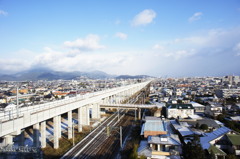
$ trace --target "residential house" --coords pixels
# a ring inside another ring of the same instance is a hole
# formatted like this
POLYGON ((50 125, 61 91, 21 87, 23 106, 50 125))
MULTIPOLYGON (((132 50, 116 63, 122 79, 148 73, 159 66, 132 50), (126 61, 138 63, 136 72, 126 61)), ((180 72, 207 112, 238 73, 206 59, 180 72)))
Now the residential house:
POLYGON ((144 119, 147 121, 143 124, 141 134, 142 135, 144 136, 144 140, 141 141, 137 153, 138 151, 138 156, 144 156, 148 158, 149 159, 161 158, 162 159, 180 159, 180 155, 182 152, 181 143, 179 138, 177 134, 173 134, 173 131, 171 130, 169 124, 171 123, 156 117, 150 117, 148 116, 144 119))
POLYGON ((167 106, 166 111, 166 118, 185 118, 189 117, 189 116, 194 114, 194 109, 192 105, 190 104, 169 104, 171 105, 167 106))
POLYGON ((216 159, 221 158, 225 158, 225 157, 227 154, 222 150, 227 149, 228 149, 229 144, 226 142, 222 142, 225 141, 226 136, 224 135, 231 134, 232 132, 232 130, 226 127, 222 127, 214 131, 209 133, 204 133, 203 135, 205 136, 201 137, 200 138, 200 143, 203 149, 208 151, 209 153, 214 155, 216 159))
POLYGON ((186 143, 193 140, 194 139, 194 135, 197 134, 197 135, 201 135, 201 132, 195 131, 193 131, 190 127, 192 126, 187 124, 189 123, 185 122, 181 122, 178 120, 171 120, 170 123, 170 125, 173 131, 179 135, 182 142, 186 143))
POLYGON ((145 122, 142 127, 141 134, 142 136, 143 134, 144 138, 146 138, 151 135, 158 135, 167 134, 166 126, 163 120, 161 120, 161 118, 154 117, 148 116, 145 117, 145 122))
POLYGON ((138 149, 138 156, 144 156, 148 158, 149 159, 161 158, 162 159, 180 159, 180 155, 182 152, 181 142, 180 141, 177 135, 170 134, 172 135, 167 134, 165 135, 149 136, 147 140, 142 140, 138 149))
POLYGON ((222 114, 223 106, 217 103, 208 102, 210 103, 206 106, 205 113, 206 115, 213 116, 219 116, 217 115, 222 114))
POLYGON ((226 135, 229 142, 228 151, 231 153, 237 155, 235 156, 240 156, 240 135, 236 134, 228 134, 226 135))

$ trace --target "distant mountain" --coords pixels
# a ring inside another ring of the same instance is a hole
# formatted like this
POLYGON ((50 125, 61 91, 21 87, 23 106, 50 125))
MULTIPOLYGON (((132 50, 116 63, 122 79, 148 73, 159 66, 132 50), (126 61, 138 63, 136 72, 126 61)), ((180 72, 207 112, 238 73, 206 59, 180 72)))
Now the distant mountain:
POLYGON ((72 72, 55 71, 45 68, 36 68, 38 69, 33 69, 25 71, 20 72, 15 74, 8 75, 4 74, 0 74, 0 80, 13 81, 35 80, 56 80, 60 79, 67 80, 76 79, 79 77, 84 76, 93 79, 99 79, 114 78, 115 76, 107 74, 107 73, 101 71, 83 72, 76 71, 72 72))
POLYGON ((24 71, 14 74, 8 75, 0 74, 0 80, 5 81, 3 80, 10 81, 14 81, 37 80, 59 80, 57 79, 69 80, 76 79, 82 76, 93 79, 102 79, 111 78, 124 79, 143 78, 149 77, 150 76, 142 75, 134 76, 124 75, 118 76, 110 75, 106 73, 101 71, 83 72, 76 71, 72 72, 55 71, 47 68, 36 68, 30 70, 24 71))
POLYGON ((139 79, 144 78, 148 78, 151 76, 145 75, 137 75, 133 76, 129 75, 119 75, 121 76, 117 76, 116 79, 139 79))

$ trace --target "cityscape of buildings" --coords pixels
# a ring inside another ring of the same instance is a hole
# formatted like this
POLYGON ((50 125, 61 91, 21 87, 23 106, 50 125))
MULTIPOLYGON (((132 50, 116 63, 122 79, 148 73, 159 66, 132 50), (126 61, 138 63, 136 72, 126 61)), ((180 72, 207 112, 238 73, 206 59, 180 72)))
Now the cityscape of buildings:
MULTIPOLYGON (((142 117, 143 125, 141 125, 141 132, 138 134, 141 138, 138 143, 139 147, 136 151, 139 158, 183 158, 191 157, 199 153, 204 154, 200 158, 210 157, 219 158, 240 157, 240 83, 239 76, 225 76, 223 77, 205 77, 183 78, 151 78, 150 90, 149 94, 146 98, 145 103, 156 105, 156 108, 142 109, 142 117), (191 148, 196 150, 196 152, 190 152, 191 148), (199 149, 195 148, 198 146, 202 147, 199 149)), ((54 101, 70 99, 78 96, 125 86, 130 85, 149 80, 150 79, 106 79, 104 80, 90 79, 86 77, 81 77, 77 80, 33 81, 13 82, 15 81, 2 81, 0 84, 0 91, 1 95, 0 99, 0 114, 3 116, 9 116, 10 120, 15 118, 10 116, 19 109, 25 107, 30 108, 36 105, 53 102, 54 101)), ((0 144, 4 146, 4 139, 0 144)))
POLYGON ((119 1, 99 0, 86 1, 82 0, 0 0, 0 159, 240 159, 240 17, 240 0, 201 0, 197 1, 183 0, 173 0, 169 1, 159 0, 123 0, 119 1))

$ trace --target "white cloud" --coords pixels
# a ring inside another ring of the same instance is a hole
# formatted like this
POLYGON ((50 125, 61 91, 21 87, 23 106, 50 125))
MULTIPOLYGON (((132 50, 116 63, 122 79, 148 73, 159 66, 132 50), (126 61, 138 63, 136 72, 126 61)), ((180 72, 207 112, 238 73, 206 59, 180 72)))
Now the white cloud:
POLYGON ((123 40, 127 39, 128 35, 124 33, 120 32, 118 32, 114 35, 117 37, 123 40))
POLYGON ((163 54, 164 56, 172 58, 176 60, 177 60, 191 56, 195 54, 195 50, 193 49, 189 49, 191 50, 176 50, 176 51, 163 54))
POLYGON ((153 47, 153 49, 160 50, 164 50, 164 46, 163 46, 159 44, 155 44, 153 47))
POLYGON ((201 19, 202 15, 203 15, 202 12, 197 12, 192 15, 194 16, 192 16, 187 20, 190 22, 196 21, 201 19))
POLYGON ((122 73, 127 70, 127 67, 130 67, 133 63, 134 61, 131 54, 123 52, 119 53, 113 52, 107 52, 100 54, 98 53, 100 52, 93 52, 90 54, 87 52, 83 52, 80 54, 75 54, 72 56, 67 55, 69 54, 62 51, 57 51, 50 48, 45 48, 43 53, 37 56, 33 61, 32 66, 34 67, 39 66, 43 66, 59 71, 87 71, 100 70, 115 74, 122 73))
POLYGON ((230 71, 232 72, 237 71, 240 66, 239 56, 235 56, 240 49, 240 28, 233 28, 231 29, 214 29, 200 33, 192 36, 173 39, 168 41, 161 41, 148 50, 143 50, 134 48, 134 51, 127 49, 127 51, 119 52, 112 51, 108 49, 102 50, 92 50, 91 55, 86 51, 77 49, 67 48, 64 50, 57 50, 49 48, 45 48, 43 52, 31 63, 39 66, 43 65, 55 70, 62 71, 84 71, 101 70, 111 74, 136 74, 165 75, 179 76, 188 75, 209 75, 224 74, 230 71), (226 64, 225 61, 232 61, 226 64))
POLYGON ((132 26, 135 26, 146 25, 152 22, 154 18, 155 18, 157 14, 155 13, 156 12, 150 9, 145 9, 147 10, 144 10, 135 16, 133 20, 132 21, 132 26))
POLYGON ((8 73, 13 73, 24 70, 30 68, 31 64, 29 61, 22 59, 0 59, 0 71, 1 73, 5 73, 10 74, 8 73))
POLYGON ((233 49, 234 52, 236 52, 236 55, 239 56, 240 56, 240 42, 238 43, 237 43, 233 49))
POLYGON ((8 14, 8 12, 1 10, 0 11, 0 15, 7 16, 8 14))
MULTIPOLYGON (((196 75, 200 76, 205 75, 225 75, 229 73, 239 72, 240 64, 240 28, 233 28, 229 29, 214 29, 199 33, 196 35, 178 38, 167 41, 161 41, 150 48, 145 50, 141 48, 126 48, 125 51, 119 52, 113 51, 119 49, 110 47, 103 50, 92 49, 97 47, 91 47, 91 53, 88 52, 89 49, 82 49, 83 45, 76 45, 75 43, 68 47, 56 47, 57 49, 47 47, 40 53, 32 53, 32 51, 24 50, 18 52, 22 57, 16 57, 0 60, 0 71, 18 71, 32 67, 48 67, 54 70, 61 71, 86 71, 101 70, 111 74, 146 74, 160 76, 170 75, 173 76, 196 75), (28 61, 28 56, 35 57, 28 61)), ((101 46, 98 40, 97 45, 101 46)), ((82 41, 87 41, 85 37, 82 41)))
POLYGON ((100 45, 99 42, 100 39, 98 35, 90 34, 85 38, 84 39, 78 38, 77 40, 73 41, 68 41, 64 42, 64 44, 66 47, 73 48, 86 51, 86 50, 90 51, 88 50, 93 50, 102 49, 106 47, 104 45, 100 45))

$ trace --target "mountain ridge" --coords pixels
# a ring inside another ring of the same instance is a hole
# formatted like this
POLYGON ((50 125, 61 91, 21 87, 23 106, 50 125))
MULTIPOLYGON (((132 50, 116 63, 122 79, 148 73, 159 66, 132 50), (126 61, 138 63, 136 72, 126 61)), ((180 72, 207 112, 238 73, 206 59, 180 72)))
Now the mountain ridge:
POLYGON ((20 81, 33 80, 31 81, 40 80, 60 80, 58 79, 69 80, 76 79, 82 76, 93 79, 104 79, 109 78, 124 79, 143 78, 149 77, 151 76, 143 75, 138 75, 134 76, 128 75, 119 75, 119 76, 108 74, 102 71, 97 70, 88 72, 74 71, 72 72, 56 71, 46 68, 36 68, 28 70, 27 70, 13 74, 0 74, 0 80, 3 81, 20 81))

